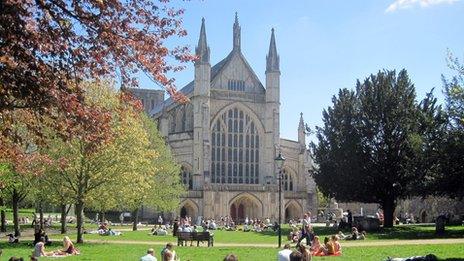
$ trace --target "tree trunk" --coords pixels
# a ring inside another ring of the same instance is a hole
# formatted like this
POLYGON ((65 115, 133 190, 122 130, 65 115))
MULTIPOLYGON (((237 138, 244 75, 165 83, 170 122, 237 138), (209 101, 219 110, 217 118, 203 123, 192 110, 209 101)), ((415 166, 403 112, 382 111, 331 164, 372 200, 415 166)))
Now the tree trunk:
POLYGON ((77 243, 83 243, 83 221, 84 215, 83 217, 84 204, 82 201, 78 201, 75 207, 76 207, 77 228, 77 243))
POLYGON ((132 212, 133 228, 132 227, 133 231, 137 231, 138 217, 138 211, 139 213, 138 209, 136 209, 132 212))
POLYGON ((21 234, 20 230, 19 217, 19 208, 18 204, 19 204, 20 197, 15 188, 13 191, 12 199, 13 215, 14 231, 15 237, 19 237, 21 234))
POLYGON ((105 218, 105 213, 106 212, 102 211, 100 213, 100 222, 103 223, 105 222, 106 216, 105 218))
POLYGON ((384 214, 384 227, 390 228, 393 227, 394 219, 394 212, 396 207, 395 200, 393 199, 388 199, 383 202, 382 206, 384 214))
POLYGON ((5 210, 3 209, 4 205, 3 197, 0 197, 0 206, 3 208, 0 211, 0 232, 6 232, 6 219, 5 210))
POLYGON ((67 226, 66 222, 67 214, 66 204, 61 204, 61 234, 66 234, 67 230, 67 226))
POLYGON ((44 227, 44 222, 43 207, 41 200, 39 203, 39 214, 40 228, 43 229, 44 227))

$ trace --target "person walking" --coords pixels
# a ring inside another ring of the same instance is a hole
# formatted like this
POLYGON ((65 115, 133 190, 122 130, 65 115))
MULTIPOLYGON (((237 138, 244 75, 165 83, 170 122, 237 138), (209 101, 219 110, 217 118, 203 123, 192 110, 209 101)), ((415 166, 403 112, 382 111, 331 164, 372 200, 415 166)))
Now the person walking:
POLYGON ((305 213, 302 222, 302 234, 297 243, 297 245, 301 245, 300 244, 303 239, 306 239, 306 244, 309 246, 311 246, 311 223, 310 212, 306 212, 308 213, 305 213))

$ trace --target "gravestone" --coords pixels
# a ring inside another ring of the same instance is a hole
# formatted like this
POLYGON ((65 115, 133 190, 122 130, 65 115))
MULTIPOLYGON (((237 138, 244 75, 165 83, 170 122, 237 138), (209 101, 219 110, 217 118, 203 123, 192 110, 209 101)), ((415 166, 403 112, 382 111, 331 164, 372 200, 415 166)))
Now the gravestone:
POLYGON ((371 216, 354 216, 353 219, 353 226, 357 227, 359 231, 376 231, 380 229, 380 221, 377 217, 371 216))
POLYGON ((443 235, 445 232, 446 217, 443 215, 441 215, 437 217, 436 222, 436 228, 435 233, 438 235, 443 235))

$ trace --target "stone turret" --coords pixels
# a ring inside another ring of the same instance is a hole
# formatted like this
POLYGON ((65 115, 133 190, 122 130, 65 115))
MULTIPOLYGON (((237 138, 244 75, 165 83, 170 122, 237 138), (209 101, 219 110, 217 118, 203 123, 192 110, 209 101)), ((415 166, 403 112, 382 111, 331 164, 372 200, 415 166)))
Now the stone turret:
POLYGON ((204 184, 209 182, 209 177, 210 159, 207 155, 210 150, 210 110, 211 69, 210 60, 210 50, 207 43, 205 24, 205 20, 203 17, 198 44, 196 48, 196 54, 199 58, 195 63, 194 88, 192 101, 194 114, 193 125, 193 173, 194 177, 193 186, 195 190, 201 189, 204 184))
MULTIPOLYGON (((272 153, 267 158, 271 161, 275 158, 280 150, 280 79, 279 58, 277 52, 274 29, 272 28, 269 49, 266 59, 266 80, 265 84, 266 88, 266 118, 265 122, 267 131, 269 130, 266 147, 267 153, 272 153)), ((268 173, 277 173, 276 165, 272 162, 267 162, 265 163, 275 167, 268 170, 268 173)))
POLYGON ((271 29, 271 36, 268 54, 266 57, 266 102, 273 102, 280 103, 280 64, 279 66, 280 61, 279 57, 277 53, 276 43, 274 29, 271 29))
POLYGON ((200 35, 199 39, 198 44, 195 50, 198 57, 199 59, 194 63, 197 64, 203 63, 206 64, 210 64, 210 49, 207 44, 206 30, 205 27, 205 20, 203 17, 201 26, 200 35))
POLYGON ((269 72, 279 72, 280 74, 280 61, 277 51, 275 39, 274 28, 271 31, 271 37, 269 49, 268 54, 266 58, 266 73, 269 72))
POLYGON ((300 113, 300 117, 298 129, 298 141, 303 152, 306 148, 305 133, 305 127, 303 117, 303 113, 300 113))
POLYGON ((236 11, 235 16, 235 21, 233 27, 233 50, 238 51, 242 50, 241 49, 241 28, 238 21, 238 15, 236 11))

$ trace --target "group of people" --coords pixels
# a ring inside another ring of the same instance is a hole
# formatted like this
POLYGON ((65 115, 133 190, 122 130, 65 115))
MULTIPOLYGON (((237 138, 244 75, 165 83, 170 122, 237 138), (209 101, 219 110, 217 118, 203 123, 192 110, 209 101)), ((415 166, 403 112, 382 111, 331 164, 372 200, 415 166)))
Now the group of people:
POLYGON ((76 248, 68 236, 63 237, 63 248, 58 250, 47 252, 45 248, 46 244, 45 239, 44 237, 41 237, 37 243, 35 243, 33 254, 34 257, 51 256, 59 256, 76 255, 80 254, 79 250, 76 248))
MULTIPOLYGON (((177 256, 177 255, 174 249, 174 246, 170 243, 169 243, 161 250, 160 254, 161 258, 161 261, 177 261, 181 259, 177 256)), ((142 256, 139 261, 157 261, 157 259, 155 256, 155 251, 153 248, 149 248, 146 253, 146 255, 142 256)), ((228 254, 224 257, 223 261, 237 261, 239 260, 236 254, 228 254)))
POLYGON ((351 234, 346 235, 341 232, 343 231, 339 231, 338 236, 340 239, 347 240, 363 240, 365 239, 367 234, 366 231, 359 232, 357 228, 356 227, 352 227, 351 232, 351 234))
MULTIPOLYGON (((99 225, 98 230, 96 230, 96 233, 103 236, 117 236, 122 234, 121 232, 112 230, 113 229, 109 228, 108 223, 104 222, 99 225)), ((95 233, 94 231, 93 233, 95 233)))
MULTIPOLYGON (((33 250, 29 260, 32 261, 37 261, 41 257, 54 257, 74 255, 79 255, 80 253, 78 249, 74 245, 68 236, 65 236, 63 240, 63 248, 58 250, 50 251, 46 251, 46 241, 44 237, 40 237, 36 243, 34 240, 34 250, 33 250)), ((24 258, 20 257, 13 256, 8 259, 10 261, 24 261, 24 258)), ((2 251, 0 248, 0 255, 1 257, 2 251)))
POLYGON ((308 261, 312 260, 312 256, 340 256, 342 252, 341 244, 340 244, 338 235, 333 235, 330 238, 325 236, 323 244, 320 241, 319 236, 314 236, 310 244, 306 246, 302 244, 297 244, 296 249, 292 250, 290 244, 285 244, 284 249, 278 252, 278 261, 308 261))
MULTIPOLYGON (((180 260, 175 251, 174 248, 173 244, 169 243, 160 251, 161 261, 175 261, 180 260)), ((147 250, 147 254, 146 255, 141 257, 139 261, 157 261, 157 259, 155 256, 155 252, 153 248, 151 248, 147 250)))
POLYGON ((290 250, 290 245, 286 245, 283 250, 279 251, 279 260, 307 260, 311 260, 311 256, 320 256, 337 255, 341 255, 342 252, 339 235, 333 235, 329 237, 325 237, 323 243, 320 242, 320 238, 314 232, 313 228, 311 224, 311 212, 306 212, 303 217, 301 221, 301 229, 299 229, 295 223, 291 225, 293 229, 289 235, 289 240, 297 244, 297 248, 294 252, 290 250), (301 243, 306 239, 306 247, 301 243), (294 259, 289 259, 293 253, 294 259), (301 259, 297 258, 301 256, 301 259))

